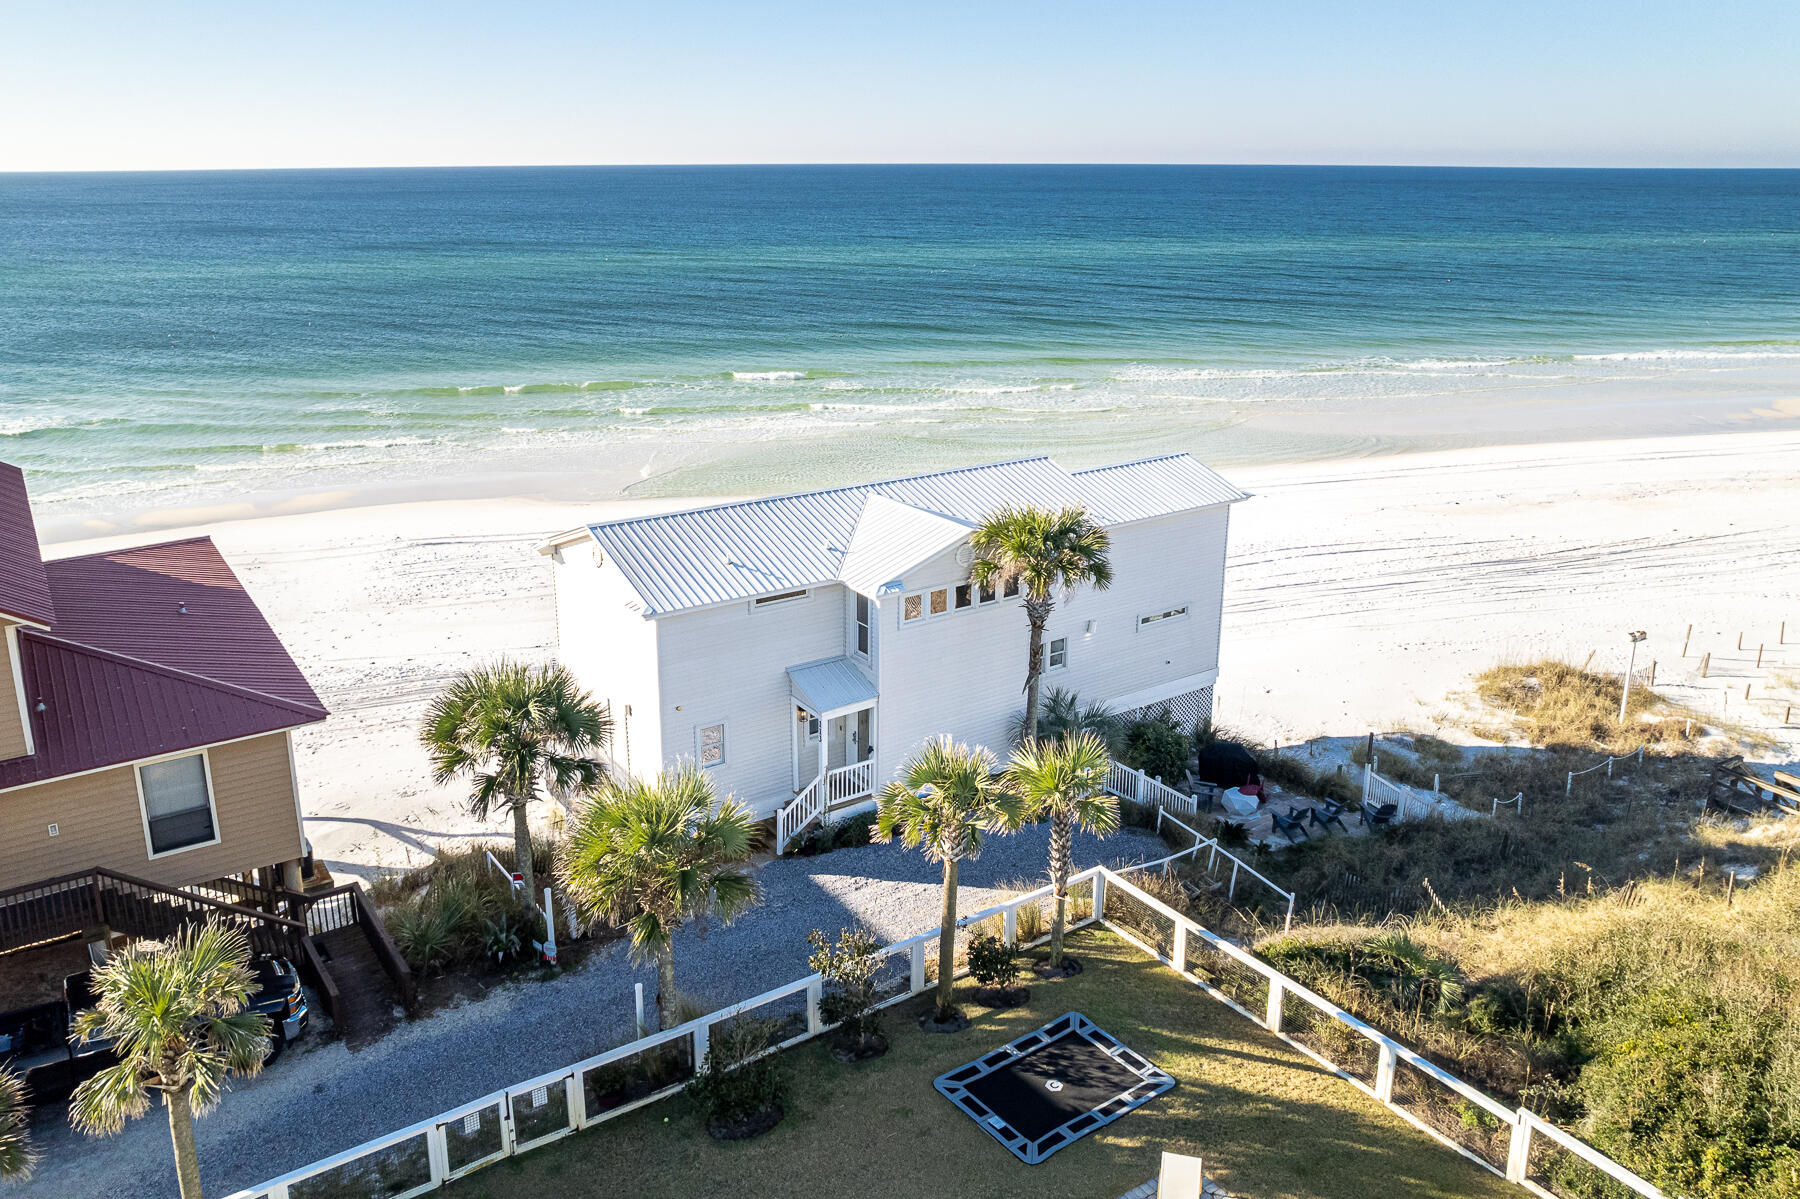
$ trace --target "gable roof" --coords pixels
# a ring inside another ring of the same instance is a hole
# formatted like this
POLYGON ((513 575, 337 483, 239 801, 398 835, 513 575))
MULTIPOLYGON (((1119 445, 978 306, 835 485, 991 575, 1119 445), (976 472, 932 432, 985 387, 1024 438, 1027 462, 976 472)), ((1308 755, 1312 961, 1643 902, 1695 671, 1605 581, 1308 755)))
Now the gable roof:
POLYGON ((1190 456, 1180 453, 1093 471, 1068 472, 1044 456, 870 483, 593 524, 586 530, 631 584, 652 616, 848 579, 843 573, 853 557, 856 589, 868 594, 897 572, 875 567, 946 531, 945 524, 972 526, 1000 507, 1027 503, 1050 507, 1084 504, 1099 523, 1110 525, 1240 500, 1248 497, 1190 456), (865 546, 855 545, 866 513, 874 521, 865 546), (939 519, 936 524, 892 511, 904 507, 939 519), (875 495, 893 504, 868 507, 875 495))
POLYGON ((0 613, 25 622, 45 626, 52 624, 55 616, 54 604, 46 577, 23 473, 17 466, 0 462, 0 613))
POLYGON ((35 753, 0 763, 0 789, 289 728, 325 718, 324 710, 202 677, 28 630, 19 637, 25 690, 35 741, 35 753))
POLYGON ((58 616, 51 630, 58 639, 108 651, 302 705, 324 715, 319 699, 211 538, 202 537, 48 561, 45 565, 58 616))
POLYGON ((874 595, 885 584, 938 553, 967 538, 974 528, 974 524, 902 504, 878 493, 867 496, 850 543, 835 577, 862 595, 874 595))

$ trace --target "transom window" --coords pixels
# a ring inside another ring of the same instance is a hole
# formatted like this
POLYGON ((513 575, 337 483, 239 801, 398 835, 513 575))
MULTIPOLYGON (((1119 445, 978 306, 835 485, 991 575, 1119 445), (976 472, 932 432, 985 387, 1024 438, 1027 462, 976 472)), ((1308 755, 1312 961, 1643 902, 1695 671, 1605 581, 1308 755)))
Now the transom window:
POLYGON ((761 606, 789 601, 804 597, 809 593, 804 589, 755 598, 754 606, 761 606))
POLYGON ((954 590, 954 606, 958 611, 972 607, 974 602, 973 585, 969 583, 964 583, 957 586, 954 590))
POLYGON ((1068 656, 1068 641, 1066 637, 1052 639, 1048 644, 1046 669, 1051 670, 1061 669, 1067 666, 1068 656))
POLYGON ((216 842, 218 838, 206 761, 203 752, 138 766, 138 777, 151 854, 155 856, 216 842))
POLYGON ((1004 598, 1016 598, 1020 590, 1020 585, 1017 576, 1006 580, 1003 586, 1002 594, 1004 598))
POLYGON ((1187 617, 1189 610, 1187 605, 1167 609, 1157 613, 1142 615, 1138 618, 1138 624, 1140 628, 1171 620, 1187 617))
POLYGON ((906 595, 902 598, 900 618, 903 625, 932 619, 997 603, 1003 598, 1013 598, 1021 594, 1017 580, 998 590, 993 586, 978 584, 972 581, 932 588, 906 595))
POLYGON ((929 615, 938 616, 945 614, 949 609, 949 590, 945 588, 932 589, 928 594, 929 615))
POLYGON ((998 593, 992 585, 983 584, 978 587, 978 602, 983 605, 994 603, 998 601, 998 593))

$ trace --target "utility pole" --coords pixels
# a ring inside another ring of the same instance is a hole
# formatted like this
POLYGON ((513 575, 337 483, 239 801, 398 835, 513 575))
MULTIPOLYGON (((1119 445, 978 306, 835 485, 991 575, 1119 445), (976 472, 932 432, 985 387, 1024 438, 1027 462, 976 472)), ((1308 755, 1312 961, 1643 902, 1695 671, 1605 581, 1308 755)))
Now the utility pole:
POLYGON ((1637 646, 1647 637, 1647 632, 1639 630, 1628 633, 1630 644, 1630 652, 1627 669, 1624 676, 1621 703, 1618 720, 1621 725, 1625 721, 1637 646))

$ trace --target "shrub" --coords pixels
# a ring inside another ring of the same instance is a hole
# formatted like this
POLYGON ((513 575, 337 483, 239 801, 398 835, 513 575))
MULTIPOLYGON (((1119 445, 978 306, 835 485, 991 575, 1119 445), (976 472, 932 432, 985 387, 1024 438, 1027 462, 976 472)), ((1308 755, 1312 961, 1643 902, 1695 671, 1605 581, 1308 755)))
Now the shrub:
MULTIPOLYGON (((1102 702, 1083 703, 1075 692, 1051 686, 1042 698, 1038 719, 1037 735, 1040 739, 1053 740, 1087 732, 1097 735, 1112 750, 1117 750, 1123 727, 1121 719, 1102 702)), ((1012 719, 1009 729, 1010 741, 1016 745, 1023 740, 1024 713, 1020 710, 1012 719)))
POLYGON ((1152 715, 1133 721, 1126 727, 1123 737, 1122 759, 1126 764, 1166 783, 1179 782, 1185 771, 1189 755, 1189 741, 1170 712, 1165 707, 1152 715))
POLYGON ((967 952, 969 974, 982 988, 1009 989, 1015 984, 1020 969, 1015 947, 995 936, 981 935, 971 939, 967 952))
POLYGON ((869 931, 860 928, 853 930, 841 930, 836 945, 830 943, 823 932, 815 929, 808 934, 808 942, 812 949, 808 962, 810 968, 821 975, 828 986, 820 1001, 820 1013, 827 1022, 841 1025, 844 1034, 862 1048, 881 1032, 882 1014, 876 1007, 876 974, 880 967, 879 944, 869 931))
POLYGON ((874 810, 851 814, 831 824, 827 838, 822 838, 821 849, 853 848, 867 846, 872 842, 877 815, 874 810))
POLYGON ((742 1017, 713 1026, 702 1068, 688 1084, 687 1093, 693 1099, 710 1128, 744 1123, 784 1105, 789 1092, 789 1076, 781 1054, 762 1054, 773 1042, 775 1030, 773 1021, 749 1017, 742 1017))
POLYGON ((1593 673, 1560 661, 1543 660, 1532 663, 1501 665, 1476 676, 1477 693, 1484 702, 1507 713, 1517 729, 1537 745, 1578 747, 1608 753, 1628 753, 1645 744, 1682 745, 1693 739, 1687 719, 1692 713, 1677 707, 1642 685, 1631 688, 1625 722, 1618 719, 1623 683, 1617 675, 1593 673))

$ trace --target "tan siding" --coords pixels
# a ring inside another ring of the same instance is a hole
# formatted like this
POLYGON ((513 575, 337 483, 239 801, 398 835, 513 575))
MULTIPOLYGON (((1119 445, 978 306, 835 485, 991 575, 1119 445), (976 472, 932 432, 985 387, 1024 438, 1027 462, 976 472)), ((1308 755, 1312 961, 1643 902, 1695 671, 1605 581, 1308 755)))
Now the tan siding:
POLYGON ((149 860, 133 766, 123 766, 0 793, 0 889, 101 866, 169 884, 195 883, 300 857, 302 850, 285 733, 211 747, 208 751, 220 843, 149 860), (57 823, 59 836, 49 837, 48 824, 57 823))
POLYGON ((24 755, 27 749, 23 720, 25 715, 19 708, 16 674, 17 666, 13 651, 13 642, 16 626, 0 624, 0 761, 24 755))

